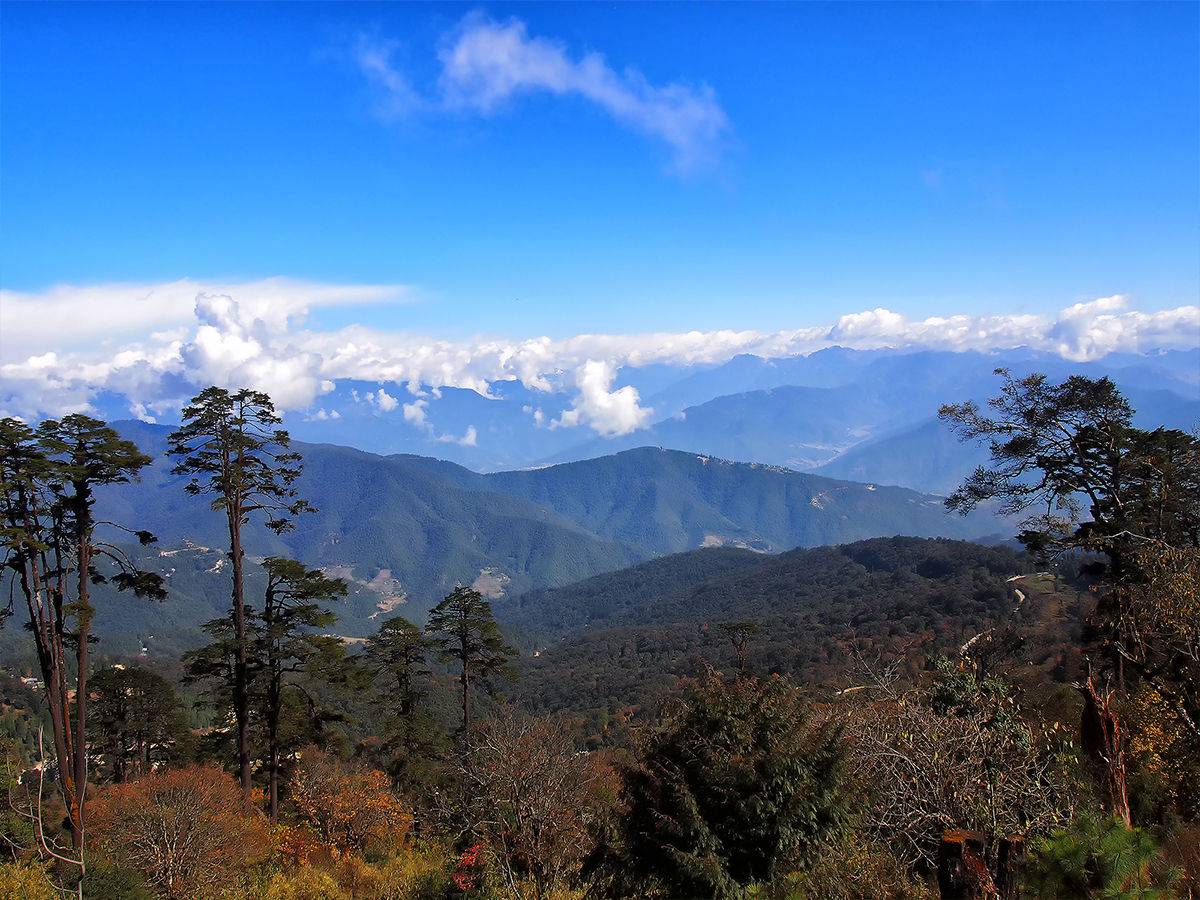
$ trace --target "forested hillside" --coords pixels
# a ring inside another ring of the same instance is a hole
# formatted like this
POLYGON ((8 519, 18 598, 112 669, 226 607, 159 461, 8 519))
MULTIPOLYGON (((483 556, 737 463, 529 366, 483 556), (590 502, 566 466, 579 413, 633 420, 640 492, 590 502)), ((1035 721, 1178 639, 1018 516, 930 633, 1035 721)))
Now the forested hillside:
POLYGON ((1034 561, 1016 550, 943 540, 886 538, 827 548, 800 549, 773 557, 728 550, 704 550, 673 556, 562 588, 537 592, 494 606, 498 620, 544 638, 536 657, 522 661, 522 679, 512 688, 524 703, 545 711, 573 710, 601 722, 632 706, 649 714, 656 700, 684 678, 697 678, 709 667, 732 672, 739 667, 729 625, 747 626, 746 666, 749 671, 788 674, 814 689, 842 687, 865 675, 860 663, 884 667, 900 662, 910 678, 939 654, 955 655, 968 640, 982 634, 1023 646, 1026 657, 1064 677, 1077 674, 1078 661, 1068 649, 1092 604, 1075 562, 1057 574, 1036 574, 1034 561))
MULTIPOLYGON (((473 584, 494 600, 570 583, 658 556, 709 545, 745 547, 772 552, 896 533, 974 537, 997 530, 997 522, 983 515, 964 520, 946 513, 938 498, 903 490, 836 481, 765 466, 738 464, 673 451, 645 448, 605 458, 529 471, 480 475, 450 463, 421 457, 381 457, 344 447, 298 444, 305 465, 295 487, 318 511, 296 517, 293 530, 277 535, 252 521, 247 528, 246 551, 254 558, 283 554, 305 559, 352 584, 340 607, 340 634, 360 638, 374 632, 382 615, 396 610, 418 620, 456 583, 473 584)), ((96 490, 102 517, 112 521, 137 521, 159 538, 154 546, 128 548, 142 566, 165 577, 173 598, 164 604, 132 600, 97 586, 97 600, 108 612, 97 619, 97 634, 112 652, 177 653, 196 645, 199 625, 220 614, 227 602, 224 522, 202 497, 188 496, 165 453, 167 429, 128 421, 118 428, 154 459, 135 483, 96 490)), ((261 579, 253 565, 248 577, 261 579)))

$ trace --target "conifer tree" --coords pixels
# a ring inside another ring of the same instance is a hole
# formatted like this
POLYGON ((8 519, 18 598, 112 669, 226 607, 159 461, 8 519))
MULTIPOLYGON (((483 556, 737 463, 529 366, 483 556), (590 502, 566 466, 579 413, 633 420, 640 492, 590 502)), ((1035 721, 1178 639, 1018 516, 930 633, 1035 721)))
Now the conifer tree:
POLYGON ((1015 379, 1006 369, 997 369, 1004 386, 985 411, 972 401, 942 407, 938 415, 963 439, 988 443, 991 467, 980 467, 945 501, 948 508, 965 514, 982 503, 995 502, 1002 514, 1029 513, 1019 538, 1032 552, 1046 555, 1073 549, 1102 554, 1106 561, 1098 574, 1106 584, 1090 622, 1093 641, 1089 661, 1108 669, 1078 685, 1085 699, 1081 738, 1084 750, 1105 780, 1109 808, 1129 825, 1130 813, 1125 774, 1125 729, 1117 714, 1116 695, 1131 677, 1142 679, 1162 700, 1200 747, 1200 634, 1195 627, 1194 575, 1200 543, 1200 437, 1163 427, 1149 432, 1132 426, 1133 407, 1110 379, 1073 376, 1056 385, 1039 373, 1015 379))
POLYGON ((423 706, 424 691, 420 686, 421 677, 428 674, 427 657, 436 644, 419 627, 401 616, 395 616, 383 622, 378 632, 367 639, 362 659, 366 671, 374 678, 380 698, 386 698, 381 710, 381 733, 386 736, 388 756, 387 768, 396 786, 407 794, 429 789, 434 760, 440 755, 445 735, 423 706))
POLYGON ((187 756, 193 737, 188 728, 185 712, 178 696, 168 681, 157 673, 138 667, 115 666, 97 672, 89 681, 93 711, 88 723, 90 752, 107 763, 111 780, 121 784, 134 776, 152 771, 157 764, 176 761, 187 756))
POLYGON ((232 702, 235 719, 239 775, 244 794, 251 792, 251 771, 248 643, 245 604, 243 528, 254 512, 266 515, 266 527, 277 534, 293 528, 292 517, 311 508, 291 486, 301 472, 300 455, 289 451, 289 433, 275 428, 281 422, 268 395, 245 388, 233 393, 215 386, 203 390, 183 411, 181 427, 169 436, 169 454, 182 458, 172 472, 192 477, 185 489, 189 494, 211 496, 211 508, 224 512, 227 521, 232 572, 232 702))
POLYGON ((144 544, 154 541, 154 536, 96 520, 94 515, 95 491, 100 486, 130 482, 151 460, 104 423, 86 415, 75 414, 41 423, 36 432, 14 418, 0 420, 0 540, 4 553, 4 564, 25 602, 47 698, 52 727, 54 754, 75 848, 82 846, 88 773, 87 733, 89 645, 95 611, 89 585, 109 580, 99 563, 107 560, 116 587, 158 599, 166 596, 160 577, 140 570, 121 547, 97 534, 101 526, 111 526, 136 537, 144 544))
POLYGON ((459 585, 431 611, 426 630, 440 649, 439 658, 446 662, 457 662, 460 666, 460 682, 462 690, 463 723, 462 728, 464 733, 469 729, 471 720, 470 691, 473 680, 486 680, 498 674, 511 678, 514 674, 507 660, 517 652, 506 643, 493 617, 490 605, 477 590, 459 585))
POLYGON ((310 570, 296 560, 272 557, 264 561, 268 582, 253 648, 262 679, 262 712, 266 725, 269 814, 273 824, 278 818, 279 788, 281 747, 280 722, 290 675, 300 672, 339 668, 344 661, 344 646, 338 638, 321 632, 337 620, 337 615, 322 605, 345 597, 347 589, 344 580, 327 578, 320 570, 310 570))
POLYGON ((311 570, 295 560, 270 556, 262 562, 267 578, 261 611, 248 604, 244 612, 246 635, 244 643, 238 640, 228 617, 211 621, 203 627, 215 640, 185 655, 189 679, 206 681, 216 706, 227 706, 236 690, 238 648, 245 647, 248 714, 251 749, 262 752, 261 769, 267 777, 268 811, 273 822, 277 820, 284 739, 281 726, 286 708, 298 698, 311 710, 317 705, 308 699, 302 682, 318 679, 336 683, 345 672, 345 647, 339 639, 324 632, 339 617, 323 605, 343 598, 347 587, 342 579, 330 579, 319 570, 311 570))
POLYGON ((741 676, 727 683, 712 677, 696 686, 679 715, 650 743, 640 763, 628 773, 622 799, 628 812, 619 819, 617 840, 604 859, 610 889, 616 896, 733 898, 742 896, 749 884, 769 881, 777 874, 812 863, 820 847, 845 821, 850 803, 844 789, 847 752, 837 728, 814 724, 802 707, 798 690, 783 679, 741 676))
POLYGON ((412 714, 423 693, 416 685, 416 679, 427 671, 425 661, 426 655, 437 643, 425 636, 417 626, 403 617, 395 616, 383 622, 376 634, 368 637, 365 643, 364 660, 368 670, 387 684, 387 696, 391 699, 396 715, 402 718, 412 714))

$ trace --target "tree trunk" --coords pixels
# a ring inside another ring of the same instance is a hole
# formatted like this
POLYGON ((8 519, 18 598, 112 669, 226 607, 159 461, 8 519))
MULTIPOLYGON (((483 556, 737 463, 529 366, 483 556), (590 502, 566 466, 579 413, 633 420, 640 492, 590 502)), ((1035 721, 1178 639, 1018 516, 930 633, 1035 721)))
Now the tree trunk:
POLYGON ((464 657, 462 673, 460 679, 463 691, 463 730, 464 734, 470 729, 469 668, 469 660, 464 657))
MULTIPOLYGON (((49 567, 41 565, 38 551, 28 550, 19 573, 30 616, 30 626, 33 633, 51 721, 55 760, 60 787, 67 810, 73 810, 75 805, 74 776, 70 753, 69 706, 62 669, 64 654, 60 638, 61 630, 55 631, 55 623, 61 619, 61 599, 49 585, 46 573, 49 567)), ((26 514, 24 522, 27 533, 37 534, 38 530, 30 517, 26 514)), ((72 826, 72 838, 75 848, 82 837, 72 826)))
POLYGON ((233 669, 233 695, 239 774, 244 796, 249 801, 252 793, 249 724, 248 668, 247 659, 243 572, 243 554, 240 531, 242 513, 240 504, 235 497, 227 501, 230 538, 230 552, 233 574, 232 598, 235 633, 235 657, 233 669))
POLYGON ((281 708, 281 675, 277 673, 278 661, 275 657, 272 633, 271 605, 269 600, 264 627, 269 644, 268 669, 267 716, 268 736, 269 811, 271 824, 276 825, 278 820, 279 766, 280 749, 278 733, 281 708))
POLYGON ((1081 719, 1081 748, 1090 764, 1095 778, 1102 786, 1102 794, 1107 800, 1106 804, 1111 814, 1121 819, 1127 827, 1132 827, 1126 775, 1125 747, 1126 739, 1123 727, 1112 705, 1112 691, 1109 687, 1099 692, 1090 673, 1085 683, 1074 685, 1084 697, 1084 707, 1081 719))
POLYGON ((269 773, 269 813, 272 826, 278 823, 279 746, 278 741, 278 712, 277 707, 273 707, 270 714, 268 763, 269 773))
MULTIPOLYGON (((88 639, 91 621, 88 585, 88 578, 90 566, 90 539, 85 522, 77 530, 78 592, 76 600, 81 609, 76 617, 78 625, 76 656, 77 660, 77 673, 75 707, 75 731, 73 767, 76 790, 75 810, 72 825, 73 849, 82 849, 84 834, 84 809, 88 776, 86 732, 88 660, 88 639)), ((79 502, 84 503, 87 499, 85 494, 79 502)))

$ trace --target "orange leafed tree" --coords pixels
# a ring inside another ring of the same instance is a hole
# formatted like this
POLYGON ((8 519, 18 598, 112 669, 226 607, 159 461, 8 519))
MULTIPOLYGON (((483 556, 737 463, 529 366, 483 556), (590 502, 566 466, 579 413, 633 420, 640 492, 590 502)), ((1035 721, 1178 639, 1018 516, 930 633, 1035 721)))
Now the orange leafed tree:
POLYGON ((340 852, 362 851, 373 844, 394 845, 402 841, 413 821, 401 800, 392 790, 388 777, 378 770, 357 768, 325 753, 311 749, 305 751, 291 785, 292 798, 300 814, 318 830, 323 840, 340 852))
POLYGON ((270 850, 270 831, 264 815, 246 805, 237 781, 214 767, 194 766, 180 769, 155 772, 133 782, 113 786, 101 793, 92 806, 93 845, 116 861, 140 870, 154 887, 169 898, 215 898, 223 895, 255 861, 265 856, 270 850))

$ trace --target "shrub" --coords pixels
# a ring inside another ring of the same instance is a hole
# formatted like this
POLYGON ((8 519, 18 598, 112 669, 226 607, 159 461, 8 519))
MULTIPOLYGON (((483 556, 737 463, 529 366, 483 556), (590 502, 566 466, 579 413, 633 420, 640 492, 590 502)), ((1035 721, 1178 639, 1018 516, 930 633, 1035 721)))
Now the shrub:
POLYGON ((292 872, 278 873, 273 877, 263 900, 347 900, 348 896, 340 888, 337 880, 329 873, 317 867, 304 865, 292 872))
POLYGON ((240 882, 255 862, 267 855, 270 839, 265 817, 246 806, 239 785, 229 776, 211 767, 194 766, 152 773, 134 782, 108 787, 90 806, 92 840, 101 852, 119 865, 131 866, 143 874, 149 883, 168 897, 213 898, 240 882))
POLYGON ((810 870, 792 877, 786 893, 787 900, 935 900, 937 892, 913 877, 909 868, 889 847, 872 842, 857 834, 847 834, 833 845, 810 870))
POLYGON ((114 864, 110 861, 88 857, 83 894, 84 900, 154 900, 154 895, 146 885, 139 872, 130 868, 114 864))
POLYGON ((649 745, 641 763, 627 775, 623 798, 629 812, 620 818, 618 839, 606 868, 612 879, 609 890, 622 895, 649 896, 646 885, 656 883, 668 897, 738 897, 746 886, 812 863, 823 843, 834 835, 845 819, 848 801, 843 790, 846 750, 836 727, 811 724, 796 687, 776 676, 769 679, 739 678, 728 684, 711 677, 697 686, 677 719, 649 745))
POLYGON ((451 882, 450 867, 455 858, 442 843, 428 840, 413 845, 402 855, 388 860, 380 866, 380 880, 374 900, 443 900, 450 889, 451 882))
POLYGON ((301 815, 318 830, 323 840, 343 852, 356 851, 361 852, 369 847, 397 848, 412 825, 412 817, 392 790, 387 776, 378 770, 357 768, 335 757, 314 749, 304 751, 291 785, 293 799, 301 815))
POLYGON ((16 862, 0 863, 0 897, 19 898, 23 900, 59 900, 60 895, 44 867, 36 863, 16 862))
POLYGON ((462 853, 454 878, 460 888, 478 881, 480 870, 490 858, 506 884, 513 885, 525 878, 534 884, 533 896, 541 897, 560 889, 578 875, 581 859, 594 847, 596 826, 610 804, 615 788, 608 784, 612 771, 602 763, 598 754, 580 753, 563 722, 532 717, 507 710, 471 733, 460 761, 457 782, 462 794, 459 803, 471 835, 480 842, 462 853))

